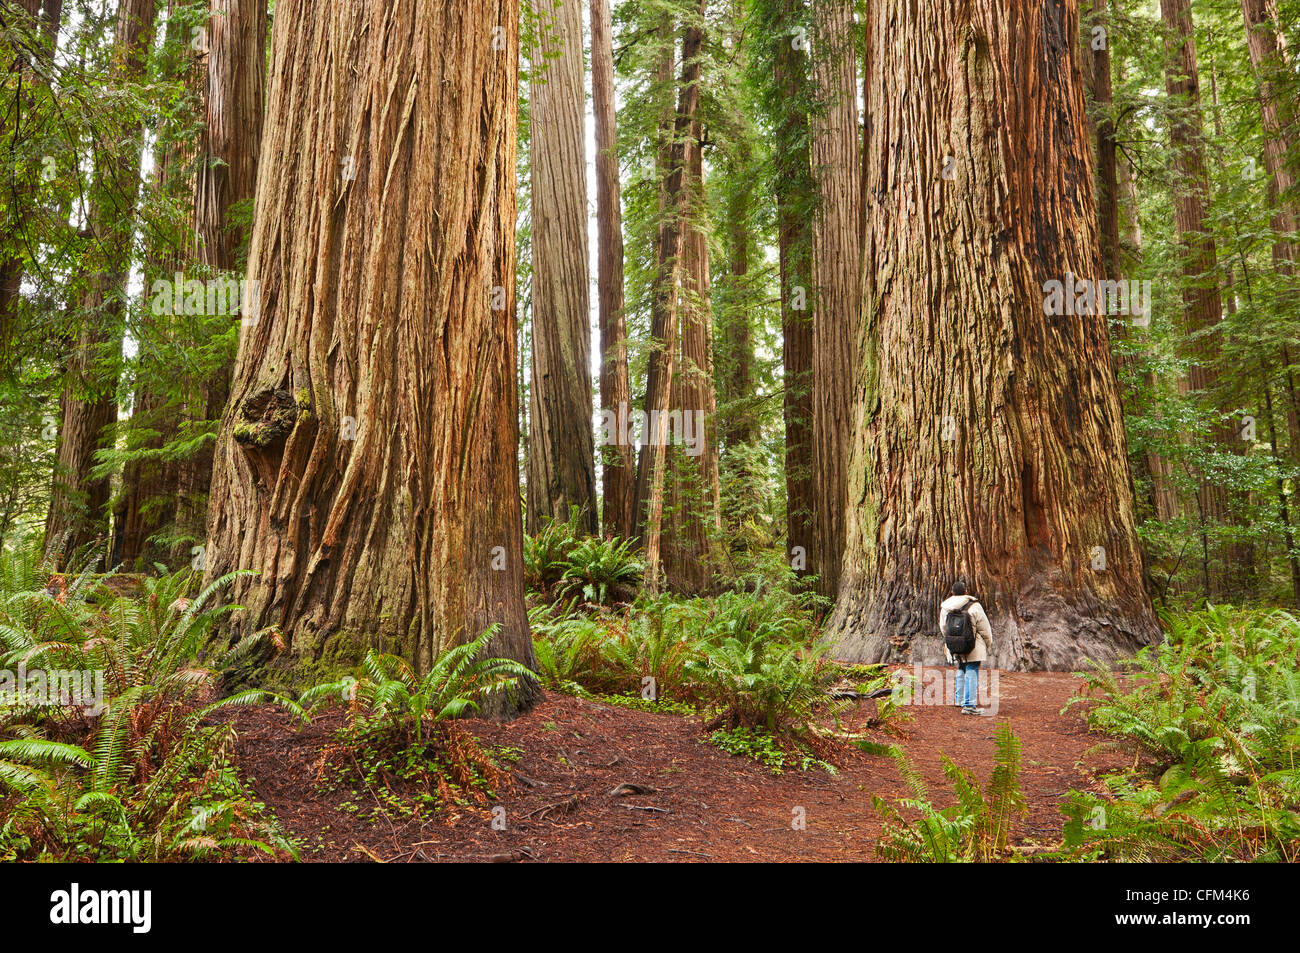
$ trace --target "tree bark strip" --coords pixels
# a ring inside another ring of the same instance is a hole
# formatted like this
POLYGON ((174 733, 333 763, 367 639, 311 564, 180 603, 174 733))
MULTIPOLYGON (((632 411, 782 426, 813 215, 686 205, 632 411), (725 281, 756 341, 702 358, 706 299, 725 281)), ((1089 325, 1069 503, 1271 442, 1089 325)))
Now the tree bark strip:
MULTIPOLYGON (((631 409, 624 290, 624 254, 614 89, 614 75, 610 0, 590 0, 592 96, 596 149, 595 161, 597 192, 599 329, 601 354, 600 397, 602 410, 614 413, 616 420, 623 411, 631 409)), ((614 441, 602 449, 603 532, 606 537, 629 538, 635 533, 635 450, 630 442, 614 441)))
POLYGON ((537 48, 532 51, 531 152, 533 291, 527 498, 528 531, 538 532, 545 517, 568 519, 570 507, 578 507, 582 531, 595 535, 598 515, 596 497, 591 397, 590 336, 581 0, 541 0, 537 14, 537 48))
POLYGON ((837 594, 844 545, 843 516, 846 505, 846 474, 851 425, 853 382, 853 348, 858 336, 860 296, 861 169, 857 107, 857 73, 854 40, 853 4, 847 0, 827 0, 812 5, 813 23, 812 83, 816 100, 812 122, 811 161, 819 202, 818 214, 812 230, 813 254, 817 294, 813 324, 814 425, 813 434, 814 509, 816 521, 818 590, 831 599, 837 594))

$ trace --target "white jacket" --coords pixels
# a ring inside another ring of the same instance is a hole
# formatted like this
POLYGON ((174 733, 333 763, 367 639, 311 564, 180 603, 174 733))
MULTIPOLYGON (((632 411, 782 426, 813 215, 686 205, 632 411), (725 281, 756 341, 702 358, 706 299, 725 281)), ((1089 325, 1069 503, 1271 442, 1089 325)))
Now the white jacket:
MULTIPOLYGON (((976 634, 975 648, 959 661, 982 662, 988 659, 992 652, 992 632, 990 623, 982 605, 967 595, 951 595, 942 603, 939 618, 940 634, 943 638, 948 613, 961 607, 968 599, 972 599, 967 609, 976 634)), ((945 645, 945 655, 950 663, 955 661, 945 645)))

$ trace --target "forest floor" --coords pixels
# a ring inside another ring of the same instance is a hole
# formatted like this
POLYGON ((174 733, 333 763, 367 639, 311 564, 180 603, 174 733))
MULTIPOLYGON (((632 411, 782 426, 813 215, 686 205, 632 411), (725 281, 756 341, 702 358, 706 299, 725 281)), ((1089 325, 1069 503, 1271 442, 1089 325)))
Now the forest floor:
MULTIPOLYGON (((843 744, 834 756, 839 772, 787 770, 778 776, 754 760, 724 753, 708 742, 699 719, 633 710, 551 692, 537 709, 507 725, 472 719, 463 725, 488 748, 506 749, 517 758, 496 798, 488 804, 444 810, 430 817, 364 819, 355 806, 368 792, 333 791, 318 781, 323 756, 345 716, 336 710, 297 730, 286 712, 266 705, 237 714, 240 764, 257 794, 300 845, 303 861, 873 861, 881 820, 871 806, 871 795, 893 798, 909 796, 890 758, 843 744), (643 793, 612 793, 623 784, 643 793)), ((897 735, 867 730, 870 740, 901 745, 928 783, 936 806, 952 804, 951 786, 942 775, 944 753, 986 783, 993 770, 995 728, 1006 720, 1022 743, 1021 784, 1029 807, 1011 840, 1026 851, 1059 844, 1064 820, 1059 808, 1071 788, 1099 790, 1098 777, 1132 759, 1088 732, 1077 707, 1060 714, 1080 682, 1068 673, 1001 673, 997 714, 969 717, 951 706, 908 706, 897 735)), ((861 732, 875 714, 875 701, 861 700, 840 715, 840 728, 861 732)))

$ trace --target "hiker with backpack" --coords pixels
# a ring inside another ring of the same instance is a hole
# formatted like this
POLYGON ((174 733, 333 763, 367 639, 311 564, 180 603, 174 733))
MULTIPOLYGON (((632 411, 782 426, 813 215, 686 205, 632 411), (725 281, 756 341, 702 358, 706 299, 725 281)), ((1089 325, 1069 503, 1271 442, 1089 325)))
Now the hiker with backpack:
POLYGON ((953 582, 950 596, 941 603, 939 623, 945 646, 945 652, 950 662, 958 666, 953 704, 959 705, 963 714, 978 715, 977 695, 980 664, 989 658, 992 652, 992 629, 984 609, 975 597, 967 594, 967 587, 963 579, 953 582))

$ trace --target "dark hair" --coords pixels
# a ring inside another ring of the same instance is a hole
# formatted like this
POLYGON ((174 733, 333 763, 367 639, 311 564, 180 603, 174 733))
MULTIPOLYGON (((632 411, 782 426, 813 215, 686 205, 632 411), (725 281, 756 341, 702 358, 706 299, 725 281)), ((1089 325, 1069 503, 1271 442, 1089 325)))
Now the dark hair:
POLYGON ((954 595, 963 595, 967 593, 967 586, 965 580, 959 578, 952 583, 951 590, 954 595))

